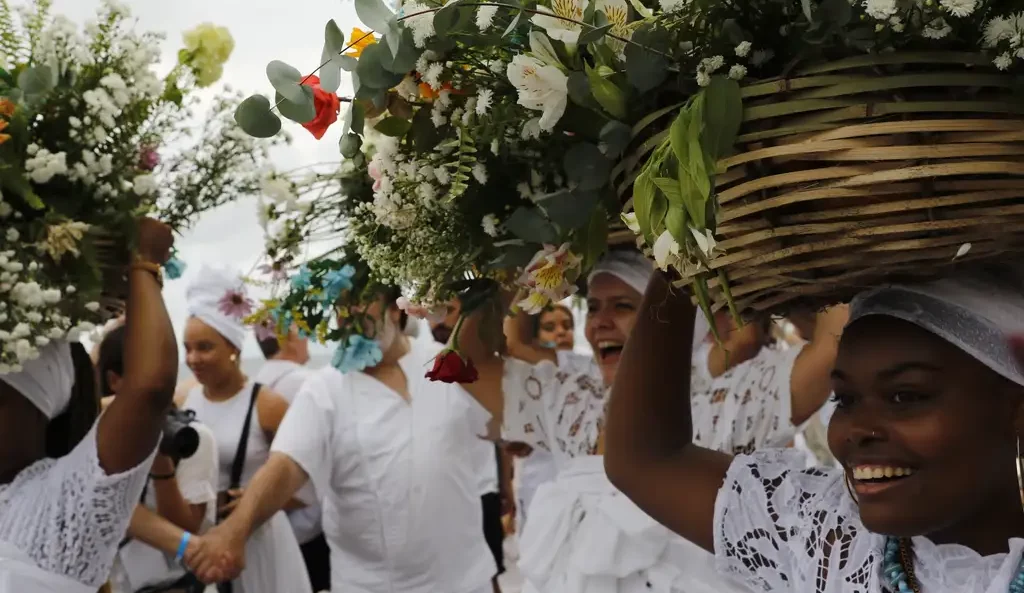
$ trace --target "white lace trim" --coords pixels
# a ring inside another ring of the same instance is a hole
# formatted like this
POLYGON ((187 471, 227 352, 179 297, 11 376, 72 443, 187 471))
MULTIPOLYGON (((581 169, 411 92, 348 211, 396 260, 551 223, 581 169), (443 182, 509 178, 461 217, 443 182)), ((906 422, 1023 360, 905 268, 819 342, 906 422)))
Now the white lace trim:
MULTIPOLYGON (((804 457, 796 451, 768 449, 735 458, 717 498, 715 513, 715 547, 718 567, 721 572, 743 578, 759 590, 780 592, 821 593, 877 593, 889 591, 881 573, 884 536, 869 532, 860 521, 858 510, 846 491, 841 470, 803 469, 804 457)), ((953 544, 936 545, 923 536, 913 539, 916 575, 924 592, 1005 593, 1020 561, 1024 540, 1015 538, 1009 541, 1009 553, 983 557, 965 547, 953 544)))
POLYGON ((135 468, 121 474, 107 475, 99 465, 95 424, 89 433, 69 455, 58 459, 44 459, 26 468, 9 484, 0 486, 0 541, 8 543, 23 551, 40 568, 50 573, 68 577, 89 586, 100 587, 108 578, 119 543, 123 537, 146 480, 153 455, 135 468))

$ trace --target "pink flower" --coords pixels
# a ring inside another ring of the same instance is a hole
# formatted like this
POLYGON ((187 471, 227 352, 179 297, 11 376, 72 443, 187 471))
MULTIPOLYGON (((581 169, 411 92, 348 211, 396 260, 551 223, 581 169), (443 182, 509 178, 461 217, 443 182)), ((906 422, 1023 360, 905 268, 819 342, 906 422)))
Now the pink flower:
POLYGON ((272 321, 268 319, 254 326, 254 332, 258 341, 262 342, 262 341, 277 337, 275 329, 272 321))
POLYGON ((230 290, 219 300, 218 305, 219 311, 228 316, 241 320, 252 313, 254 305, 253 301, 247 297, 243 292, 236 290, 230 290))
POLYGON ((288 279, 288 275, 283 265, 277 264, 263 264, 256 269, 261 273, 269 275, 272 282, 273 281, 280 281, 288 279))
POLYGON ((375 180, 372 188, 374 192, 379 191, 381 185, 381 181, 382 173, 377 162, 375 161, 371 161, 368 166, 368 172, 371 177, 375 180))
POLYGON ((442 306, 429 307, 421 305, 414 304, 407 298, 403 296, 396 301, 396 305, 410 316, 420 319, 427 319, 432 325, 443 321, 446 315, 446 308, 442 306))
POLYGON ((152 171, 160 164, 160 157, 155 148, 146 145, 141 151, 138 165, 141 170, 146 171, 152 171))

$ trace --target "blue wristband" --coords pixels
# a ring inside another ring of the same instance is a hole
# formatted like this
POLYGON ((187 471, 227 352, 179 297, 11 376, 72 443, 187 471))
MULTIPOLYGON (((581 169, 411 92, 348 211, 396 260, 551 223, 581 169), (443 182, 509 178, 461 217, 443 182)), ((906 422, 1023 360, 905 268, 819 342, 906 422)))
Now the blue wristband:
POLYGON ((188 544, 192 536, 191 532, 185 531, 182 536, 175 558, 175 561, 179 564, 181 564, 184 558, 185 553, 188 544))

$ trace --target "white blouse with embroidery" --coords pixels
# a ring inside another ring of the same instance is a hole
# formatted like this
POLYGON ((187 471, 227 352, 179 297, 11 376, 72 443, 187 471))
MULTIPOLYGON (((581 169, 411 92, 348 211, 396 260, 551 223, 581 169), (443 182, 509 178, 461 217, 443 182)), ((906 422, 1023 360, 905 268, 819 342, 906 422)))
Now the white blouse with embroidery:
MULTIPOLYGON (((867 531, 860 520, 858 509, 846 490, 841 469, 804 468, 804 457, 794 450, 764 450, 737 457, 731 465, 724 484, 717 497, 714 521, 717 564, 719 571, 745 580, 758 590, 780 593, 895 593, 882 573, 884 536, 867 531)), ((1007 593, 1010 581, 1015 577, 1024 547, 1024 539, 1010 539, 1007 553, 984 557, 963 546, 952 544, 937 545, 924 537, 914 537, 913 544, 915 574, 924 593, 1007 593)))
POLYGON ((132 514, 148 476, 155 449, 149 458, 127 472, 109 476, 100 466, 97 448, 97 424, 67 457, 40 460, 19 473, 10 484, 0 486, 0 544, 7 544, 19 550, 45 572, 72 580, 94 589, 98 588, 107 580, 120 542, 126 531, 132 514))

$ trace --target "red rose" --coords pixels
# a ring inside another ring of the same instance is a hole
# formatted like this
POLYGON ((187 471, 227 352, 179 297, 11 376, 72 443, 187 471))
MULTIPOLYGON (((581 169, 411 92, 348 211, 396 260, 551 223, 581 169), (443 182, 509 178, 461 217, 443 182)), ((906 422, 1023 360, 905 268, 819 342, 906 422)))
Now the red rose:
POLYGON ((478 373, 471 360, 465 359, 456 351, 448 349, 444 351, 435 358, 434 367, 424 375, 432 381, 441 381, 447 383, 474 383, 478 378, 478 373))
POLYGON ((320 85, 320 79, 315 75, 309 77, 303 84, 313 89, 315 110, 316 114, 312 120, 302 125, 318 140, 322 138, 330 126, 337 121, 340 108, 340 99, 336 93, 324 91, 320 85))

